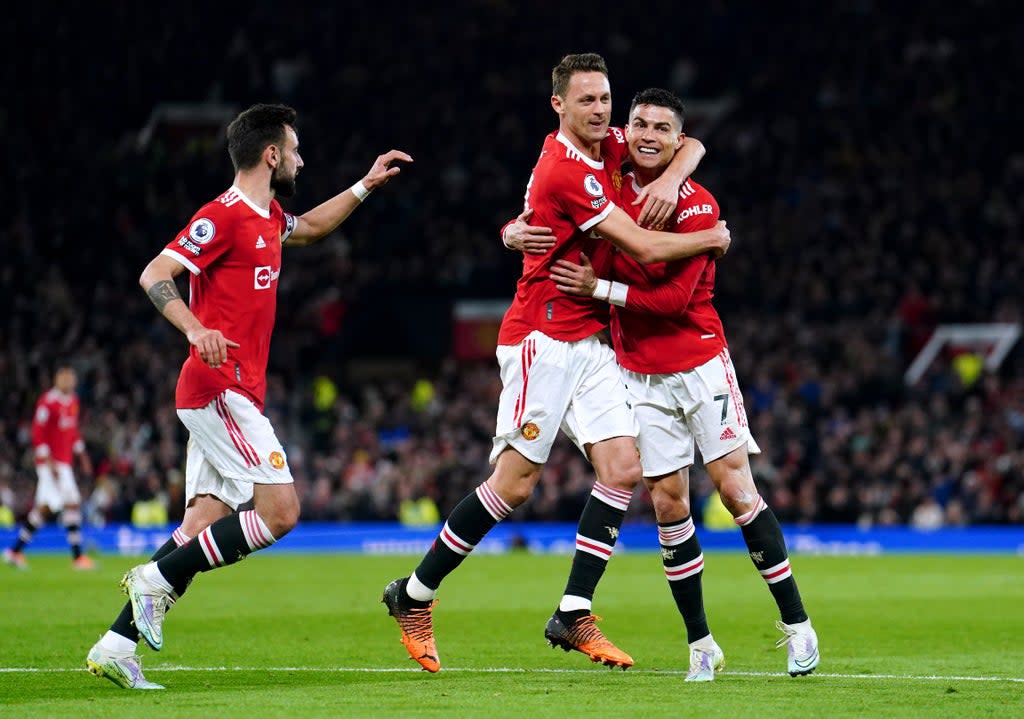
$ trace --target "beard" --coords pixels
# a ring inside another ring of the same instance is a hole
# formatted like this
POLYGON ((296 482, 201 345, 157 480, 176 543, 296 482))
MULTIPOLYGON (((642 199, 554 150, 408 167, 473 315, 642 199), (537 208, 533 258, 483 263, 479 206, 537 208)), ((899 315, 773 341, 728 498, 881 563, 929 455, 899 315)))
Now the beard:
POLYGON ((280 175, 276 167, 271 177, 270 186, 276 195, 283 197, 291 197, 295 195, 296 191, 296 183, 295 176, 287 177, 280 175))

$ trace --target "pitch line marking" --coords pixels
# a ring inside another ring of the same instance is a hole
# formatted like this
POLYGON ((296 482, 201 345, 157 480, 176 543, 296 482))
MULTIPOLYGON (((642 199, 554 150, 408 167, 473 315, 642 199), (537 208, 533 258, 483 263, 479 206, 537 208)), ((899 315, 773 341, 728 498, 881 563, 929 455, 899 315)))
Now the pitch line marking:
MULTIPOLYGON (((148 672, 223 672, 230 671, 359 673, 418 673, 422 671, 414 668, 332 667, 289 666, 275 667, 218 666, 214 667, 202 667, 178 665, 152 666, 147 667, 148 672)), ((940 675, 854 674, 816 672, 811 676, 834 679, 873 680, 998 682, 1024 683, 1024 678, 1018 677, 940 675)), ((523 674, 536 673, 561 674, 585 674, 594 672, 594 668, 582 669, 490 667, 492 668, 444 668, 445 673, 523 674)), ((0 667, 0 673, 58 673, 87 672, 85 668, 0 667)), ((725 670, 719 676, 770 677, 786 677, 786 672, 758 672, 725 670)), ((633 668, 629 674, 686 675, 686 670, 646 670, 633 668)))

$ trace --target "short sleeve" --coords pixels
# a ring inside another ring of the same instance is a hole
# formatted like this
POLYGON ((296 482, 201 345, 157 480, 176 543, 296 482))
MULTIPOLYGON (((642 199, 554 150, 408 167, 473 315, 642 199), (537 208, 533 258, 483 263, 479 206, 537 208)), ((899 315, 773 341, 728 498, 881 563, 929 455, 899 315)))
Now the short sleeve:
POLYGON ((174 258, 187 268, 193 275, 198 275, 211 265, 231 247, 233 233, 229 227, 229 218, 221 206, 212 203, 203 207, 164 249, 161 254, 174 258))
POLYGON ((587 231, 605 219, 616 206, 609 198, 604 183, 607 179, 602 171, 595 170, 581 163, 566 163, 555 176, 552 188, 555 202, 581 231, 587 231))

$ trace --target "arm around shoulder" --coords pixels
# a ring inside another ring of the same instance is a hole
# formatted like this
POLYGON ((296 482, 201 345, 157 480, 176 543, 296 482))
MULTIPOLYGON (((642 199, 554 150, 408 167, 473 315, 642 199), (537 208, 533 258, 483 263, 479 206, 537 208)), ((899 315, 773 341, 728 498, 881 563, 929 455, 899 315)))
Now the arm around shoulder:
POLYGON ((676 260, 710 252, 717 257, 725 253, 731 241, 729 232, 724 221, 719 221, 714 228, 688 233, 674 233, 646 230, 635 224, 621 208, 615 208, 606 218, 595 227, 600 234, 639 262, 645 264, 676 260))

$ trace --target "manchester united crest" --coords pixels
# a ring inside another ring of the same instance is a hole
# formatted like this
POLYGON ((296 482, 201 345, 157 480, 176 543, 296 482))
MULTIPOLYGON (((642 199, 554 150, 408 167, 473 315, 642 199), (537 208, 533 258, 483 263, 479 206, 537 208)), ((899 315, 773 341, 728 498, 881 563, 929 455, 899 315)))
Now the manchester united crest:
POLYGON ((540 435, 540 429, 534 422, 529 422, 521 427, 521 433, 524 438, 529 441, 535 440, 540 435))
POLYGON ((270 452, 269 459, 270 464, 274 469, 279 470, 283 468, 285 464, 285 460, 283 454, 277 451, 270 452))
POLYGON ((622 184, 623 179, 620 171, 616 169, 612 175, 612 183, 616 191, 621 190, 622 184))

